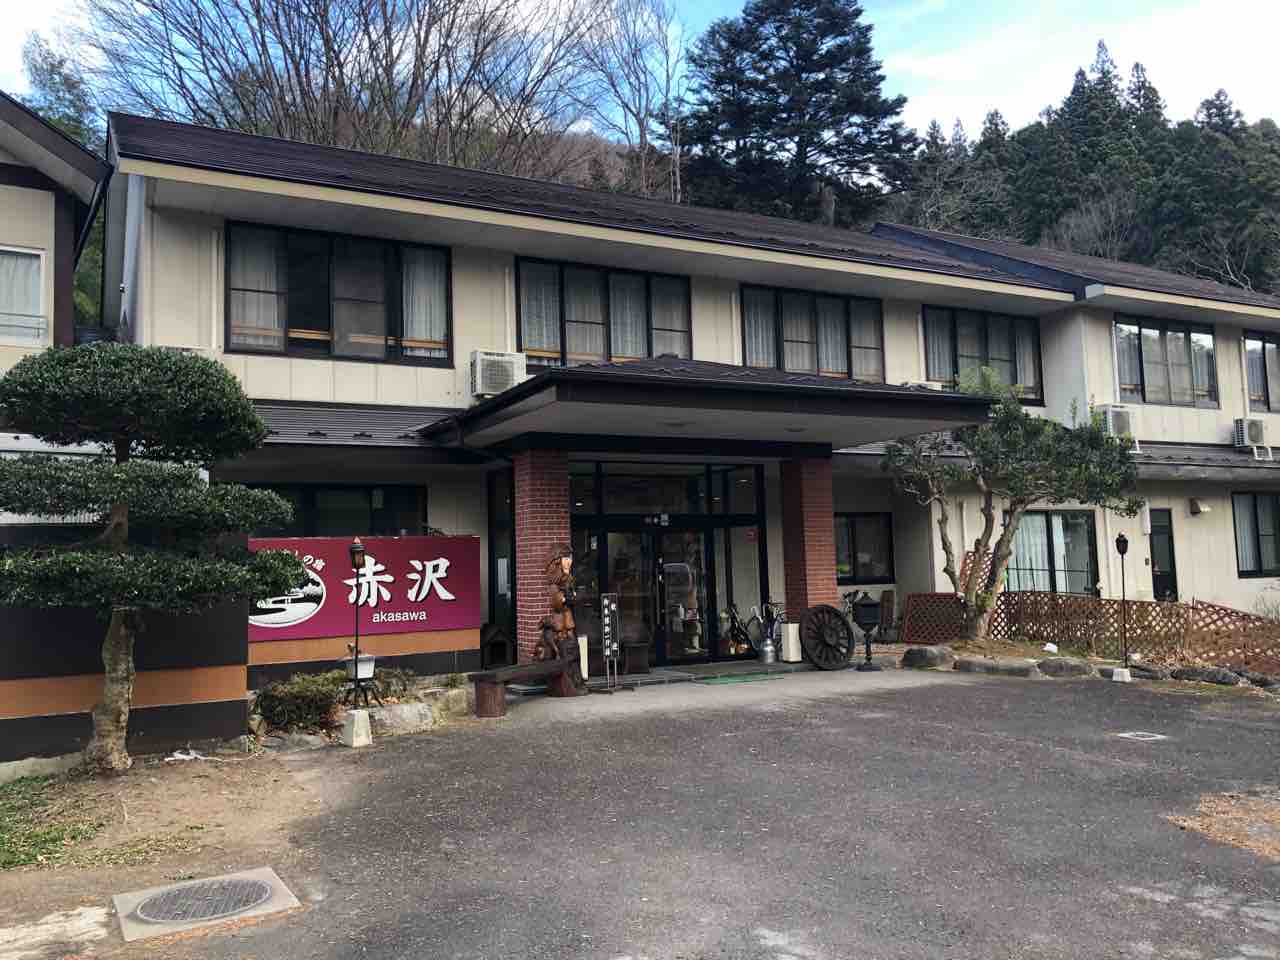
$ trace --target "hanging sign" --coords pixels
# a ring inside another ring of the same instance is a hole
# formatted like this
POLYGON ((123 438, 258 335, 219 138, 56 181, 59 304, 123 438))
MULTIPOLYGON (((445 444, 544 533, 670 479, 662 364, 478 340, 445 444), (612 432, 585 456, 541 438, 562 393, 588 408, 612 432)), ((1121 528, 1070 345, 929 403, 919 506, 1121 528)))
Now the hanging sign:
POLYGON ((478 537, 361 537, 366 552, 363 568, 352 570, 349 556, 350 538, 250 538, 249 550, 275 549, 292 551, 303 563, 307 578, 287 593, 249 602, 249 642, 349 636, 353 631, 356 605, 360 608, 360 634, 371 635, 478 628, 481 622, 480 545, 478 537))

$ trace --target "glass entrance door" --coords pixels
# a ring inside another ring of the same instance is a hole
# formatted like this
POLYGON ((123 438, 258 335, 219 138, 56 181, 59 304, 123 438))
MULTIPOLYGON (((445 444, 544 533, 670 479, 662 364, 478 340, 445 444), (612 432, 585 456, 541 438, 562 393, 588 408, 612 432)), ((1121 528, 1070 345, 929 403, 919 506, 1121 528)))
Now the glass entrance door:
POLYGON ((1164 601, 1176 601, 1178 597, 1177 577, 1173 538, 1171 509, 1150 509, 1150 551, 1152 566, 1152 582, 1154 599, 1164 601))
POLYGON ((658 611, 658 628, 655 632, 655 654, 659 662, 683 662, 709 659, 711 655, 707 625, 707 590, 705 532, 693 530, 674 531, 666 530, 653 534, 656 541, 656 572, 658 611))

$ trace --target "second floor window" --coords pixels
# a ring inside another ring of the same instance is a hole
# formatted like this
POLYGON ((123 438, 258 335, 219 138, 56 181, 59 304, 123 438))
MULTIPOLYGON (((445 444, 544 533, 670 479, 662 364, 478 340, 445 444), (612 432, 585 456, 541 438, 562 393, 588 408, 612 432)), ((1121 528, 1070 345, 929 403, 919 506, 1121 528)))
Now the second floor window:
POLYGON ((884 380, 884 363, 881 306, 879 301, 754 286, 743 286, 741 290, 745 365, 750 367, 775 368, 793 372, 880 382, 884 380))
POLYGON ((1118 317, 1115 327, 1118 381, 1121 401, 1205 407, 1216 407, 1218 403, 1213 334, 1211 328, 1133 317, 1118 317))
POLYGON ((227 341, 228 349, 322 357, 373 360, 399 360, 440 364, 449 363, 449 258, 446 250, 379 240, 243 225, 229 225, 227 232, 227 341))
POLYGON ((46 323, 41 307, 42 297, 41 292, 42 284, 41 257, 39 253, 0 247, 0 342, 27 346, 45 343, 46 323))
POLYGON ((924 307, 924 329, 927 379, 944 383, 956 388, 976 376, 981 368, 988 368, 1003 384, 1020 386, 1024 400, 1043 400, 1040 348, 1037 319, 946 308, 924 307))
POLYGON ((1251 410, 1280 412, 1280 335, 1249 332, 1245 334, 1245 347, 1248 395, 1251 410))
POLYGON ((531 363, 554 366, 583 364, 671 355, 688 360, 691 356, 690 284, 686 277, 625 271, 521 258, 517 263, 518 304, 520 321, 520 347, 531 363))

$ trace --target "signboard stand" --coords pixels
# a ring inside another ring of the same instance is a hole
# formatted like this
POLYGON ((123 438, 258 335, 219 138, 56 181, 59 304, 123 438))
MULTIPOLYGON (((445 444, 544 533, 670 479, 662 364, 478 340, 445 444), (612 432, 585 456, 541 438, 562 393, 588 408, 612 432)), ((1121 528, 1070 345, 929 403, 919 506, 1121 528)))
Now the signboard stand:
POLYGON ((605 683, 604 692, 612 693, 619 688, 621 647, 620 640, 620 620, 618 608, 618 593, 606 593, 600 595, 601 612, 602 650, 605 673, 605 683))

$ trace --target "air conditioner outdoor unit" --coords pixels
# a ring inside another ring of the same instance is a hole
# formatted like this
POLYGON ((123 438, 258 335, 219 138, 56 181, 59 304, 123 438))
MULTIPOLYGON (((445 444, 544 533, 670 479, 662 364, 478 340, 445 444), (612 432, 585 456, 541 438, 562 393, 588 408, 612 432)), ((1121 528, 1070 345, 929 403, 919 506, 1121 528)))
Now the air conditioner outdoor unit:
POLYGON ((904 382, 904 386, 916 388, 922 388, 937 391, 942 391, 947 389, 947 385, 938 381, 927 381, 929 380, 917 381, 910 380, 904 382))
POLYGON ((475 350, 471 352, 471 391, 474 396, 494 396, 522 382, 527 378, 526 357, 524 353, 475 350))
POLYGON ((1244 449, 1256 447, 1262 447, 1267 445, 1264 420, 1256 418, 1236 418, 1234 422, 1233 442, 1235 447, 1244 449))
POLYGON ((1136 435, 1136 419, 1135 412, 1132 408, 1122 405, 1112 404, 1102 407, 1105 418, 1107 432, 1113 436, 1122 437, 1126 436, 1132 439, 1134 452, 1140 452, 1140 447, 1136 435))

